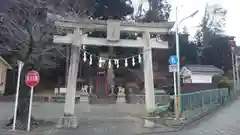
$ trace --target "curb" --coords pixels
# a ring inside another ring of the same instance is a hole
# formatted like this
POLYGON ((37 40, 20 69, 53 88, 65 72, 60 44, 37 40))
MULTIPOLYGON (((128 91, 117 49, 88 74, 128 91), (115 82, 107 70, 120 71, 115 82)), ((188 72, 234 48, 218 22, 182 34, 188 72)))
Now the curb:
POLYGON ((45 133, 39 133, 33 132, 19 131, 15 131, 8 130, 4 131, 0 131, 0 134, 4 133, 2 134, 16 135, 20 135, 18 134, 23 135, 34 135, 32 134, 37 135, 45 135, 45 133))
POLYGON ((171 130, 159 131, 153 132, 149 132, 134 134, 137 135, 152 134, 167 133, 180 131, 182 130, 189 125, 197 121, 202 119, 206 116, 207 116, 211 114, 217 113, 220 110, 226 108, 224 107, 229 107, 226 105, 230 105, 239 98, 237 97, 233 97, 230 101, 222 105, 219 105, 211 109, 207 110, 203 113, 196 116, 182 124, 178 127, 171 130))
POLYGON ((30 131, 30 132, 18 130, 12 131, 14 130, 6 130, 0 129, 0 134, 3 133, 3 134, 16 135, 20 135, 18 134, 25 135, 48 135, 54 133, 55 133, 59 130, 57 129, 52 128, 50 129, 42 132, 38 132, 30 131))

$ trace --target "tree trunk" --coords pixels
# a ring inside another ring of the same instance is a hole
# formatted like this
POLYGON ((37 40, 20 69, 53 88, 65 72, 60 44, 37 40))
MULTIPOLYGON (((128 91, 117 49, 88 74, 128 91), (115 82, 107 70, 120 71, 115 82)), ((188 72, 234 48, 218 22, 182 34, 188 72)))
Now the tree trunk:
MULTIPOLYGON (((25 75, 26 75, 28 71, 32 69, 32 66, 26 65, 25 65, 22 70, 21 75, 20 87, 19 92, 18 105, 17 112, 16 125, 16 129, 22 130, 26 130, 27 129, 28 117, 29 110, 30 96, 30 87, 28 87, 25 83, 25 75)), ((38 125, 38 123, 32 116, 31 118, 31 128, 34 125, 38 125)), ((13 117, 12 117, 9 122, 9 123, 5 125, 9 128, 12 128, 13 122, 13 117)))

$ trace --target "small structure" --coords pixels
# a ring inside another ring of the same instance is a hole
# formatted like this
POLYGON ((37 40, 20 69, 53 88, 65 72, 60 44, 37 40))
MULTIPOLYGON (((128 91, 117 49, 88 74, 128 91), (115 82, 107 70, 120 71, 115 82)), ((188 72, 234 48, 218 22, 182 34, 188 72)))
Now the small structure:
POLYGON ((12 69, 12 67, 7 63, 9 62, 6 62, 1 56, 0 59, 0 94, 3 94, 5 91, 6 77, 7 71, 8 69, 12 69))
POLYGON ((225 73, 222 70, 212 65, 186 65, 181 69, 180 73, 183 79, 183 83, 212 83, 212 77, 215 75, 219 75, 225 73))

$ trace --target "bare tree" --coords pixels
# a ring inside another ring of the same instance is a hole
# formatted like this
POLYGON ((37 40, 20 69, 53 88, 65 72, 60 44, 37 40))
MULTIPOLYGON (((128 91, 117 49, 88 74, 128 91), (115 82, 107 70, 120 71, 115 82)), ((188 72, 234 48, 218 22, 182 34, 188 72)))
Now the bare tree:
MULTIPOLYGON (((25 85, 24 81, 24 77, 27 72, 32 69, 39 71, 42 68, 53 68, 57 66, 59 57, 60 57, 59 52, 63 51, 63 45, 57 45, 52 43, 53 37, 55 30, 54 24, 52 20, 47 19, 47 11, 48 11, 40 1, 28 1, 24 0, 18 1, 16 0, 10 4, 7 12, 1 12, 0 15, 1 19, 0 30, 0 49, 1 53, 7 53, 12 55, 16 60, 20 60, 24 62, 24 65, 21 77, 20 91, 19 96, 19 105, 17 113, 17 117, 19 128, 24 129, 26 128, 29 100, 29 88, 25 85)), ((12 119, 7 125, 10 126, 12 123, 12 119)), ((36 121, 33 120, 32 124, 36 124, 36 121)))
MULTIPOLYGON (((61 17, 65 18, 78 20, 82 18, 88 18, 103 19, 108 17, 121 19, 133 11, 130 0, 118 0, 117 2, 111 0, 42 0, 2 0, 4 1, 8 1, 8 8, 4 11, 0 11, 0 53, 7 53, 13 56, 17 60, 22 60, 25 64, 22 73, 20 89, 19 106, 17 113, 17 119, 21 123, 17 125, 23 125, 23 129, 26 127, 28 110, 29 96, 29 89, 24 83, 24 76, 26 72, 32 69, 37 70, 44 68, 53 68, 58 66, 58 59, 61 55, 58 54, 63 51, 64 47, 61 45, 57 45, 52 43, 53 35, 56 30, 53 22, 52 17, 61 17), (49 14, 53 15, 49 18, 49 14), (129 4, 125 4, 128 1, 129 4)), ((8 125, 9 127, 12 123, 12 119, 8 125)))
POLYGON ((221 6, 216 4, 217 5, 206 5, 205 8, 204 17, 203 15, 202 21, 199 26, 199 30, 197 31, 196 36, 195 35, 197 41, 203 46, 208 46, 208 44, 210 40, 213 35, 219 34, 223 32, 223 28, 225 25, 225 20, 227 12, 226 9, 222 8, 221 6))
POLYGON ((168 20, 170 15, 171 6, 168 2, 167 0, 148 0, 149 4, 149 10, 148 10, 144 19, 145 22, 163 22, 168 20))
POLYGON ((195 39, 198 45, 197 49, 198 55, 197 60, 199 64, 201 63, 203 55, 203 50, 210 47, 209 43, 213 36, 217 35, 222 34, 223 30, 223 28, 225 25, 225 20, 227 12, 226 9, 222 8, 220 5, 214 4, 216 5, 206 5, 204 15, 195 36, 195 39))
POLYGON ((185 34, 189 34, 189 33, 188 29, 185 25, 182 30, 182 33, 185 34))

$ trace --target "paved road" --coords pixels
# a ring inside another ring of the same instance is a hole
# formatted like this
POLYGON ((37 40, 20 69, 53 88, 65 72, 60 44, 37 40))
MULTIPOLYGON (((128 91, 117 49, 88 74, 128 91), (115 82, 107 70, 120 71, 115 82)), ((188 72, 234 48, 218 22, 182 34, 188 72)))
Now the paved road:
POLYGON ((192 125, 194 126, 190 129, 187 129, 180 132, 175 133, 161 134, 164 135, 239 135, 240 133, 240 99, 236 101, 228 107, 225 108, 216 113, 208 119, 200 122, 196 125, 192 125))
MULTIPOLYGON (((210 117, 206 118, 198 123, 194 123, 194 125, 192 125, 184 130, 178 132, 166 133, 161 133, 163 134, 157 133, 151 135, 239 135, 240 133, 240 100, 237 100, 232 104, 216 113, 210 117)), ((130 123, 132 122, 121 120, 123 121, 110 121, 112 120, 104 121, 97 120, 92 119, 92 120, 82 121, 79 128, 75 130, 61 130, 56 134, 59 135, 69 135, 67 134, 76 135, 129 135, 134 135, 141 132, 142 129, 141 129, 140 125, 136 125, 136 123, 130 123)))
MULTIPOLYGON (((138 122, 134 119, 132 120, 127 117, 121 119, 126 113, 124 112, 128 109, 133 110, 135 109, 130 109, 131 107, 123 109, 123 108, 118 109, 111 106, 105 108, 101 106, 95 107, 88 110, 88 107, 84 108, 83 106, 79 106, 79 110, 77 112, 80 118, 79 128, 72 130, 60 130, 49 133, 55 135, 115 135, 135 135, 144 132, 149 132, 155 130, 146 130, 142 128, 141 122, 138 122), (105 112, 111 112, 111 117, 105 112), (120 111, 119 110, 123 111, 119 114, 115 113, 120 111)), ((162 133, 164 134, 156 133, 151 135, 222 135, 240 135, 240 98, 232 104, 216 113, 210 117, 206 118, 198 123, 195 123, 189 127, 182 131, 171 133, 162 133)), ((62 111, 63 107, 58 107, 54 104, 55 111, 50 113, 47 109, 52 110, 54 109, 48 109, 54 105, 40 105, 35 106, 35 113, 39 118, 43 117, 39 111, 44 109, 48 116, 52 113, 51 118, 54 116, 55 119, 59 118, 62 114, 57 111, 62 111)), ((0 135, 8 135, 12 133, 0 133, 0 135)), ((4 117, 0 117, 0 119, 4 117)))

